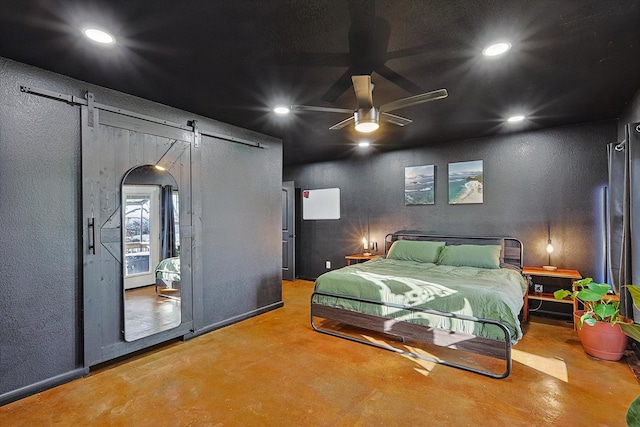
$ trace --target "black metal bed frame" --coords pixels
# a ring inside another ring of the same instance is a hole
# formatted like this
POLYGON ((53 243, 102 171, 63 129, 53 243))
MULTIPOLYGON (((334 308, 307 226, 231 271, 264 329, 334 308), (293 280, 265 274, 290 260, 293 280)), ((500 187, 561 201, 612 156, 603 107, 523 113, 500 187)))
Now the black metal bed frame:
MULTIPOLYGON (((511 334, 505 324, 495 320, 460 314, 446 312, 401 304, 373 300, 313 290, 311 297, 311 324, 313 329, 318 332, 383 349, 408 356, 498 379, 508 378, 512 370, 511 347, 511 334), (315 321, 316 317, 323 318, 390 335, 399 337, 404 341, 407 336, 414 340, 446 347, 469 351, 505 361, 505 372, 497 373, 417 353, 379 344, 318 326, 315 321), (426 326, 396 319, 364 314, 326 306, 317 302, 317 296, 325 296, 388 307, 413 312, 417 312, 479 323, 497 325, 504 333, 504 340, 479 337, 426 326), (463 346, 458 342, 452 346, 439 344, 428 337, 438 335, 451 337, 463 335, 474 341, 463 346)), ((392 241, 405 238, 417 240, 433 240, 440 239, 457 242, 498 241, 503 242, 503 259, 507 254, 504 244, 504 239, 508 239, 515 244, 510 253, 511 264, 522 268, 523 245, 518 239, 502 237, 449 236, 422 234, 404 231, 388 234, 385 238, 385 255, 388 251, 387 240, 390 236, 392 241)))

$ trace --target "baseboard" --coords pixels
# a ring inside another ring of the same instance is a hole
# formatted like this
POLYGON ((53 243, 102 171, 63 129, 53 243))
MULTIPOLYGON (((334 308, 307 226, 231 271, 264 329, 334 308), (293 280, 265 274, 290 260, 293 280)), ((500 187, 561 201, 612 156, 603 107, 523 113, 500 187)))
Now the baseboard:
POLYGON ((540 314, 555 318, 564 318, 573 319, 573 317, 572 313, 565 313, 556 311, 546 310, 530 310, 528 315, 532 315, 540 314))
POLYGON ((63 384, 88 375, 89 373, 89 367, 85 368, 81 368, 62 374, 53 377, 0 395, 0 406, 7 404, 26 397, 40 392, 63 384))
POLYGON ((285 302, 280 301, 242 314, 207 326, 194 331, 194 332, 184 335, 182 339, 188 340, 224 327, 273 310, 283 307, 285 302))

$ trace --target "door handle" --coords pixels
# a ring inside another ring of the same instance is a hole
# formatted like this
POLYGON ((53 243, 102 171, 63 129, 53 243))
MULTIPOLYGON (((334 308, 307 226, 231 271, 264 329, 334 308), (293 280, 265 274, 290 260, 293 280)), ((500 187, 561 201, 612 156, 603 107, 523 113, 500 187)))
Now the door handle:
POLYGON ((95 235, 95 218, 91 217, 93 218, 88 218, 88 227, 91 232, 89 236, 90 238, 88 244, 88 249, 90 253, 94 255, 96 254, 95 235))

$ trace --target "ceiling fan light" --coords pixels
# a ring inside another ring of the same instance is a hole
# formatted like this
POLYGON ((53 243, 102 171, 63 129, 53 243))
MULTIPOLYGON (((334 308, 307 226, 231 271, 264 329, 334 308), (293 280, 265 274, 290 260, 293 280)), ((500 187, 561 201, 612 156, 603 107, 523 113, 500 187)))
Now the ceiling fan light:
POLYGON ((378 129, 379 128, 379 124, 374 122, 360 122, 362 123, 357 123, 355 126, 356 131, 363 133, 369 133, 374 131, 378 129))
POLYGON ((379 128, 379 113, 377 109, 373 107, 367 108, 358 109, 354 114, 355 127, 356 131, 363 133, 369 133, 374 131, 379 128))

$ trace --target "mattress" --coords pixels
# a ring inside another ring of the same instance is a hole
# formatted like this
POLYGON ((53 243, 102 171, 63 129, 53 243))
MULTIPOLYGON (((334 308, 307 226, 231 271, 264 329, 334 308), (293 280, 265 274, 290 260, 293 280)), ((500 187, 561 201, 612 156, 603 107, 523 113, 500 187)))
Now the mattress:
MULTIPOLYGON (((518 315, 522 309, 527 284, 521 273, 514 269, 508 268, 489 269, 464 266, 453 266, 402 260, 380 258, 325 273, 316 280, 315 287, 316 291, 386 302, 412 307, 417 307, 499 321, 505 325, 510 333, 511 343, 515 344, 522 336, 518 315)), ((505 339, 502 329, 494 325, 410 311, 403 309, 321 295, 315 295, 315 303, 357 312, 412 322, 418 324, 500 340, 505 339)))

